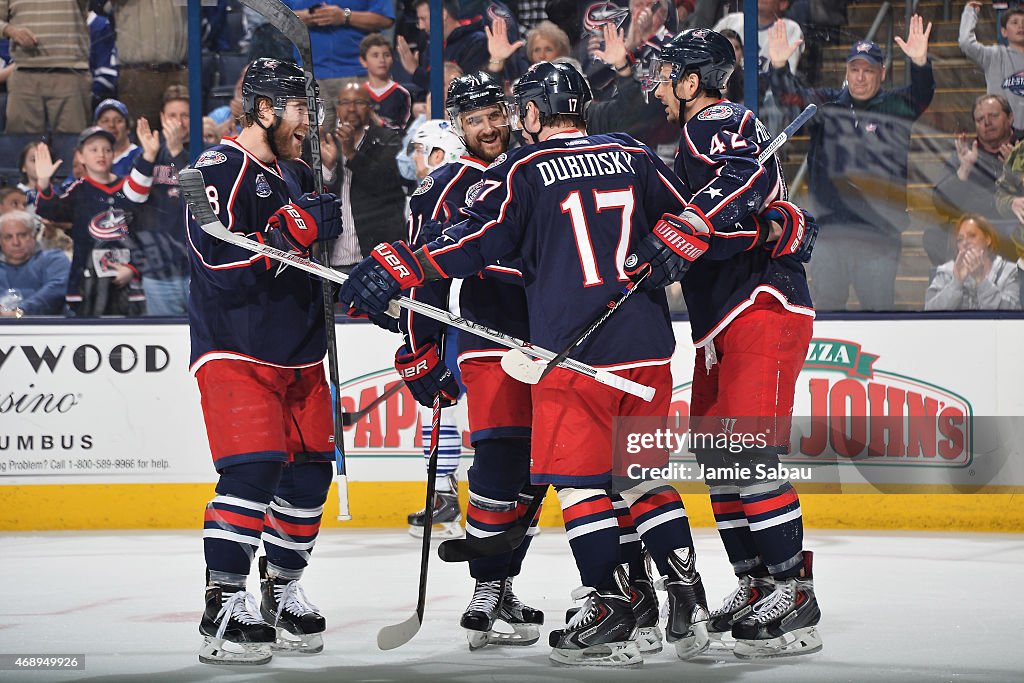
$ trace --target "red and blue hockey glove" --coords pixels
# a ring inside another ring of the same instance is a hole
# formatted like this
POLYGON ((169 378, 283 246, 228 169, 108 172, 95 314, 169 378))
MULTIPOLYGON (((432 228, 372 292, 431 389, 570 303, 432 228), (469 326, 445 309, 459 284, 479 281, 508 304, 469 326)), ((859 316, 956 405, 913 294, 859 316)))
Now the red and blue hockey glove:
POLYGON ((339 291, 338 302, 349 311, 372 313, 382 313, 388 308, 390 301, 403 290, 423 283, 424 271, 409 245, 402 241, 398 241, 391 244, 381 243, 376 246, 369 257, 356 265, 339 291))
POLYGON ((651 274, 644 280, 643 287, 651 289, 664 287, 680 280, 693 262, 707 251, 711 234, 704 229, 695 228, 683 218, 667 212, 655 225, 651 233, 643 238, 633 254, 629 255, 625 262, 625 270, 628 275, 638 274, 642 269, 643 264, 648 263, 651 267, 651 274))
POLYGON ((453 374, 440 357, 437 345, 431 342, 414 354, 404 345, 398 349, 395 359, 395 368, 404 381, 411 394, 417 402, 426 407, 432 407, 435 394, 440 392, 442 406, 455 404, 460 392, 460 388, 453 374))
POLYGON ((782 234, 774 244, 768 244, 765 248, 772 250, 772 259, 790 255, 805 263, 809 261, 819 229, 813 216, 793 203, 786 201, 776 201, 769 204, 761 215, 761 219, 774 221, 780 224, 782 228, 782 234))
POLYGON ((335 195, 328 193, 322 194, 305 194, 297 201, 284 205, 269 217, 265 231, 267 243, 277 248, 301 254, 308 254, 309 248, 314 242, 336 239, 342 233, 342 226, 340 206, 335 195))

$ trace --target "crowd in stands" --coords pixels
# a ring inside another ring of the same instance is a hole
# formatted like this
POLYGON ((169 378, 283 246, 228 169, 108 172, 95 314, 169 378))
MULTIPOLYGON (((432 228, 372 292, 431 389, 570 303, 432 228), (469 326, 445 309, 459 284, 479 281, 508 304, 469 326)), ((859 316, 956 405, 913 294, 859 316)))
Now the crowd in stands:
MULTIPOLYGON (((260 15, 232 0, 203 5, 203 138, 190 141, 186 3, 148 0, 0 0, 0 296, 0 316, 184 315, 187 309, 189 264, 177 174, 198 151, 236 133, 245 65, 257 56, 295 59, 292 45, 260 15)), ((807 189, 797 197, 817 218, 821 231, 809 272, 818 310, 890 310, 900 307, 896 278, 910 238, 928 261, 928 283, 915 307, 927 310, 1020 310, 1024 285, 1024 103, 1024 6, 995 11, 990 3, 957 2, 961 56, 977 64, 974 74, 973 130, 926 128, 936 95, 932 24, 918 16, 902 27, 902 2, 896 7, 897 26, 892 55, 847 19, 857 0, 757 0, 759 115, 773 135, 809 102, 820 108, 786 156, 790 181, 806 155, 807 189), (930 184, 928 208, 912 220, 907 191, 920 193, 915 142, 924 130, 931 134, 946 167, 930 184), (908 63, 905 85, 893 86, 891 75, 908 63)), ((587 119, 590 132, 627 131, 670 160, 679 138, 678 126, 666 122, 663 105, 645 94, 661 44, 684 27, 713 27, 732 41, 742 66, 744 21, 741 0, 443 0, 440 27, 431 27, 430 0, 283 0, 310 29, 316 73, 326 108, 321 144, 325 188, 341 197, 345 231, 332 250, 331 266, 344 270, 361 260, 375 243, 407 237, 407 199, 431 170, 466 151, 444 120, 431 120, 429 41, 443 40, 444 80, 483 70, 510 87, 535 61, 568 60, 585 72, 596 94, 587 119)), ((744 101, 744 69, 736 69, 725 96, 744 101)))

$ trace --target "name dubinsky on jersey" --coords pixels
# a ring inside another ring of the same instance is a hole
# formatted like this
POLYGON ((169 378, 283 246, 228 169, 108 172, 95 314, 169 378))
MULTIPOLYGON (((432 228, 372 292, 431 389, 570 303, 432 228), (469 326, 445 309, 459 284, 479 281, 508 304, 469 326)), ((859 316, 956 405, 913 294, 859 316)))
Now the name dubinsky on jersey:
MULTIPOLYGON (((321 282, 298 269, 283 267, 274 261, 206 234, 186 209, 191 268, 189 311, 192 349, 191 366, 193 373, 205 361, 220 358, 233 358, 287 367, 301 367, 321 363, 327 351, 321 282)), ((268 219, 281 206, 313 190, 313 175, 303 161, 281 161, 266 165, 230 138, 222 143, 204 152, 193 166, 202 173, 208 198, 215 213, 227 228, 262 243, 268 219)))
POLYGON ((793 256, 771 259, 770 251, 757 243, 757 235, 749 216, 760 211, 771 201, 789 199, 779 160, 774 157, 761 166, 756 157, 772 137, 752 112, 741 105, 722 100, 705 108, 689 120, 683 129, 674 165, 675 173, 694 193, 688 207, 704 219, 714 234, 708 251, 691 266, 682 282, 694 343, 699 346, 711 339, 754 300, 758 293, 766 292, 777 298, 788 310, 814 316, 804 266, 793 256))
MULTIPOLYGON (((480 324, 522 339, 529 339, 528 317, 522 276, 517 263, 489 265, 480 275, 459 281, 439 280, 414 289, 408 296, 442 308, 480 324)), ((435 169, 421 184, 410 199, 409 234, 410 244, 418 248, 436 238, 444 228, 465 218, 463 209, 479 188, 488 163, 469 156, 463 156, 458 160, 435 169)), ((411 349, 416 350, 425 343, 439 340, 444 327, 441 322, 404 310, 401 325, 411 349)), ((484 356, 502 354, 508 349, 471 334, 459 335, 459 355, 484 356)))
MULTIPOLYGON (((622 289, 628 281, 623 262, 665 211, 680 212, 686 193, 676 177, 650 149, 625 134, 584 135, 578 131, 566 131, 537 144, 510 150, 487 169, 472 204, 465 209, 467 220, 446 230, 441 238, 427 246, 427 252, 441 271, 455 277, 471 275, 501 258, 519 256, 527 295, 531 342, 558 351, 571 343, 622 289)), ((675 347, 665 294, 662 290, 639 290, 617 314, 608 320, 583 348, 570 353, 573 358, 612 369, 667 362, 675 347)))

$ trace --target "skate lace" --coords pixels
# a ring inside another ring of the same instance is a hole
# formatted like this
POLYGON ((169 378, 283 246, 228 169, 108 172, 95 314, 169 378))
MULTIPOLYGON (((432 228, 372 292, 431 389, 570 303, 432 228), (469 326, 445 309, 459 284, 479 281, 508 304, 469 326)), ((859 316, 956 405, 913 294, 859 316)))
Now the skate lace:
POLYGON ((276 617, 279 621, 282 612, 286 610, 290 613, 298 617, 317 612, 318 608, 309 601, 298 581, 294 580, 283 586, 275 585, 275 597, 278 602, 276 617))
POLYGON ((749 598, 750 592, 750 581, 741 579, 741 581, 737 588, 729 595, 724 600, 722 605, 719 609, 712 611, 712 616, 717 616, 730 613, 739 609, 746 603, 749 598))
POLYGON ((572 591, 571 596, 575 602, 586 597, 586 601, 567 623, 567 629, 571 630, 592 622, 597 613, 597 593, 596 589, 588 587, 578 587, 572 591))
POLYGON ((497 608, 503 581, 497 581, 481 582, 478 586, 466 611, 478 611, 489 614, 495 611, 497 608))
POLYGON ((214 622, 220 622, 216 634, 216 638, 223 638, 231 618, 244 625, 256 625, 264 623, 259 614, 259 610, 254 596, 249 592, 239 590, 224 601, 214 622))
POLYGON ((766 623, 778 618, 793 606, 795 599, 795 581, 780 581, 776 586, 776 590, 754 606, 755 611, 751 617, 758 623, 766 623))

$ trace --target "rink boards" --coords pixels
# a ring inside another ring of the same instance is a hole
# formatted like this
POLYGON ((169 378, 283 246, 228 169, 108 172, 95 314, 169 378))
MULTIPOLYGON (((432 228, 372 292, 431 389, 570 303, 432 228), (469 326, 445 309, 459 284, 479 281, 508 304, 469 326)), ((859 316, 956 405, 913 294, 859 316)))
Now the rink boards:
MULTIPOLYGON (((817 443, 850 458, 816 470, 808 481, 796 481, 808 527, 828 528, 950 529, 1024 531, 1024 485, 1024 432, 1021 427, 1024 410, 1024 319, 886 319, 882 320, 817 320, 810 352, 798 382, 794 415, 807 424, 794 441, 806 452, 792 461, 794 468, 813 454, 817 443), (923 410, 939 427, 923 437, 899 428, 900 419, 923 410), (843 425, 826 438, 815 432, 814 424, 843 425), (869 456, 876 437, 881 440, 881 453, 869 456), (850 419, 854 415, 871 415, 869 420, 850 419)), ((189 334, 185 324, 23 324, 0 326, 0 530, 198 527, 214 480, 195 380, 188 372, 189 334)), ((363 421, 345 429, 352 519, 346 526, 403 527, 407 513, 423 506, 420 411, 404 389, 387 400, 363 421)), ((398 380, 391 367, 396 338, 368 324, 338 325, 343 403, 348 412, 366 405, 398 380)), ((683 340, 673 357, 673 414, 687 416, 694 355, 686 322, 675 322, 678 339, 683 340)), ((680 482, 692 525, 713 525, 705 487, 697 480, 680 482)), ((336 492, 331 492, 324 524, 335 526, 336 492)), ((560 526, 558 507, 548 504, 542 521, 560 526)), ((466 440, 462 469, 468 466, 472 453, 466 440)))

